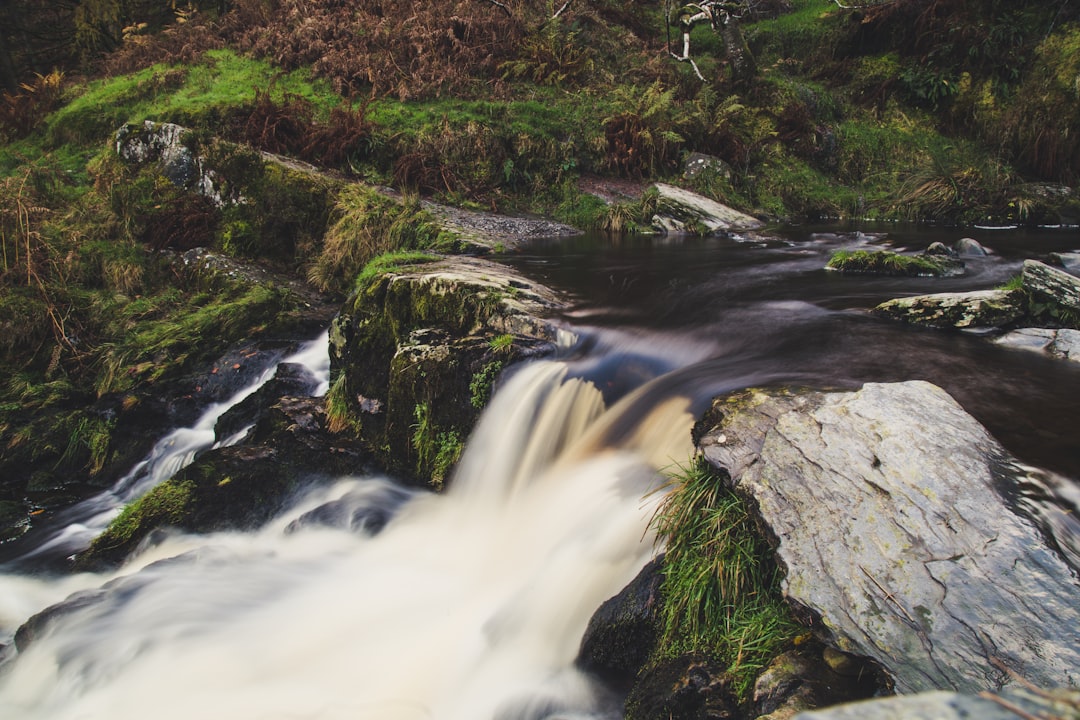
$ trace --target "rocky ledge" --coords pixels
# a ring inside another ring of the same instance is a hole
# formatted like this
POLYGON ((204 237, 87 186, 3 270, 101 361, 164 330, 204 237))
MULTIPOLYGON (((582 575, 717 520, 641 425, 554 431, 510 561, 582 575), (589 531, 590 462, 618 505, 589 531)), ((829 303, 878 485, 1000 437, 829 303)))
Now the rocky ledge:
POLYGON ((1056 513, 1074 514, 1074 501, 1047 491, 1056 482, 1073 483, 1019 463, 942 389, 923 381, 868 385, 855 392, 749 390, 716 399, 695 429, 699 450, 727 486, 745 498, 783 573, 781 591, 786 601, 814 635, 778 657, 759 675, 751 698, 741 708, 723 703, 725 668, 696 655, 652 661, 659 631, 663 561, 654 562, 630 585, 596 612, 584 639, 577 664, 629 693, 628 718, 661 720, 676 708, 678 718, 915 718, 1007 717, 997 698, 1041 713, 1060 697, 1077 705, 1075 688, 1080 681, 1080 556, 1073 540, 1077 529, 1046 521, 1056 513), (891 692, 907 697, 845 706, 848 699, 891 692), (1018 696, 1014 688, 1020 681, 1049 689, 1051 694, 1018 696), (796 713, 829 706, 834 709, 801 715, 796 713))
POLYGON ((1035 260, 1025 260, 1017 288, 995 289, 962 293, 942 293, 893 299, 879 305, 871 312, 880 316, 929 327, 967 329, 1068 328, 1080 321, 1080 279, 1070 273, 1035 260))
POLYGON ((547 352, 555 348, 563 331, 550 318, 561 302, 551 290, 517 276, 508 268, 479 258, 456 256, 388 268, 365 283, 345 305, 331 328, 332 385, 329 402, 341 426, 358 435, 394 473, 438 486, 445 479, 502 369, 517 360, 547 352))
POLYGON ((1075 686, 1080 680, 1080 583, 1065 554, 1054 548, 1028 517, 1023 517, 1006 498, 1019 492, 1026 470, 944 391, 923 381, 892 384, 868 384, 854 393, 800 393, 751 391, 717 401, 700 445, 705 457, 728 475, 731 486, 751 499, 785 572, 783 591, 790 605, 809 611, 821 640, 846 652, 873 659, 884 670, 898 693, 948 689, 967 692, 999 689, 1011 680, 1004 667, 1043 687, 1075 686))

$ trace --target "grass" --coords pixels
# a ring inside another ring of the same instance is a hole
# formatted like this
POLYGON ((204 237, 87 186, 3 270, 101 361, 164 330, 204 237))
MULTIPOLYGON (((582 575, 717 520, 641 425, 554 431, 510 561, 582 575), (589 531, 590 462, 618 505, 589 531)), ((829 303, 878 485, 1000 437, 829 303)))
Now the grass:
POLYGON ((839 250, 833 254, 827 265, 827 269, 854 274, 875 274, 897 276, 931 276, 938 277, 946 274, 950 270, 949 260, 931 256, 908 256, 888 251, 875 251, 859 250, 855 251, 839 250))
POLYGON ((362 428, 361 421, 351 412, 346 389, 346 374, 341 372, 331 385, 326 395, 327 429, 332 433, 339 433, 349 429, 356 436, 360 435, 362 428))
POLYGON ((721 478, 702 459, 672 474, 669 491, 653 522, 664 548, 662 637, 655 657, 672 657, 686 653, 701 653, 726 666, 739 702, 747 701, 755 678, 800 631, 780 593, 780 573, 744 499, 724 485, 721 478))
POLYGON ((310 101, 325 114, 342 100, 331 92, 327 83, 312 80, 308 70, 284 73, 266 61, 242 57, 229 50, 214 50, 206 53, 206 62, 188 67, 158 64, 130 74, 93 81, 73 89, 68 103, 46 120, 46 134, 50 146, 56 147, 66 143, 85 145, 102 142, 124 123, 147 120, 166 121, 218 130, 217 124, 230 108, 239 108, 254 101, 256 88, 270 88, 271 96, 279 99, 286 94, 296 94, 310 101))
MULTIPOLYGON (((308 271, 308 279, 322 291, 343 293, 356 285, 366 265, 377 256, 393 252, 430 250, 445 252, 456 250, 458 236, 444 230, 435 218, 423 209, 417 197, 409 196, 399 202, 365 186, 354 185, 346 188, 338 198, 335 212, 336 218, 324 237, 322 251, 308 271)), ((365 277, 376 271, 373 267, 365 277)))

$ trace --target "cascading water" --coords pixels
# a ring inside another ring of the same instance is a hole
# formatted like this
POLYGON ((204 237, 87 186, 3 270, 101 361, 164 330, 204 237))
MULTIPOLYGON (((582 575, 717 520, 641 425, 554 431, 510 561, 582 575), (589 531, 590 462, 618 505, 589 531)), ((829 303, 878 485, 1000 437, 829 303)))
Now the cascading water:
POLYGON ((1 573, 0 663, 0 717, 34 720, 80 718, 344 718, 555 719, 620 717, 619 701, 572 667, 587 619, 600 603, 623 588, 655 551, 649 528, 666 467, 690 457, 690 423, 716 394, 762 384, 850 389, 868 381, 929 380, 943 387, 1023 461, 1038 466, 1016 490, 1014 506, 1040 524, 1067 557, 1078 558, 1076 428, 1080 422, 1080 366, 966 334, 919 330, 866 317, 865 309, 892 296, 993 287, 1017 272, 1024 256, 1071 247, 1072 236, 1023 237, 986 258, 969 260, 969 275, 945 280, 841 277, 821 270, 833 249, 877 245, 871 236, 803 236, 796 240, 631 241, 579 249, 571 239, 503 259, 527 266, 527 274, 575 293, 571 317, 593 324, 570 360, 521 367, 494 395, 446 493, 438 496, 374 477, 352 478, 314 488, 285 513, 256 532, 171 536, 136 556, 117 572, 43 579, 1 573), (23 625, 18 653, 8 640, 23 625))
POLYGON ((591 611, 625 585, 655 552, 649 525, 664 479, 656 464, 685 460, 690 454, 688 401, 665 394, 646 413, 647 387, 605 411, 600 392, 591 383, 568 376, 565 364, 545 362, 527 366, 506 382, 484 414, 447 494, 407 491, 381 478, 354 478, 314 489, 288 512, 256 533, 173 537, 138 556, 113 575, 79 575, 58 583, 0 575, 0 626, 14 629, 33 611, 81 591, 19 643, 25 646, 0 674, 0 716, 26 718, 192 718, 497 718, 618 716, 618 706, 572 665, 591 611), (610 427, 627 422, 640 429, 609 445, 610 427), (383 518, 371 525, 356 518, 383 518))
POLYGON ((328 332, 324 332, 317 338, 304 344, 293 354, 283 358, 278 357, 250 382, 225 401, 211 404, 191 427, 177 428, 159 440, 144 459, 107 491, 84 501, 60 513, 43 537, 32 536, 20 543, 20 547, 30 546, 10 562, 17 566, 70 555, 86 548, 93 539, 104 530, 126 504, 132 502, 192 462, 198 453, 212 447, 223 447, 241 441, 243 432, 219 440, 215 433, 215 425, 222 415, 254 393, 274 376, 279 366, 288 362, 303 366, 312 376, 312 396, 321 396, 327 391, 330 365, 328 350, 328 332))

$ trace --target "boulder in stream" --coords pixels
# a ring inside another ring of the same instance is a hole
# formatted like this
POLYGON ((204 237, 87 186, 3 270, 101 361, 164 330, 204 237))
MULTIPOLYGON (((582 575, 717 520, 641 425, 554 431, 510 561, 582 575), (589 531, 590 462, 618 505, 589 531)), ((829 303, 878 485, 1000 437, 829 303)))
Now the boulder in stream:
POLYGON ((808 612, 822 641, 847 653, 870 658, 885 671, 897 692, 998 690, 1011 680, 1004 667, 1042 687, 1076 686, 1080 681, 1080 586, 1076 572, 1029 518, 1004 498, 1021 486, 1023 467, 943 390, 924 381, 867 385, 858 391, 837 393, 751 390, 718 400, 701 425, 699 446, 709 462, 726 473, 732 487, 749 498, 784 570, 783 593, 791 604, 808 612))
POLYGON ((1023 317, 1027 308, 1026 298, 1022 292, 994 289, 961 293, 940 293, 895 299, 884 302, 873 309, 873 314, 929 327, 970 329, 975 328, 993 328, 1013 323, 1023 317))
POLYGON ((663 183, 657 183, 655 187, 659 193, 660 209, 652 220, 654 227, 664 232, 686 232, 689 225, 697 225, 703 228, 709 233, 719 233, 731 231, 760 229, 764 225, 760 220, 691 191, 663 183))
POLYGON ((502 369, 514 361, 553 350, 562 332, 556 323, 546 319, 560 303, 553 291, 521 277, 504 266, 477 258, 457 257, 385 268, 347 302, 330 329, 332 384, 327 403, 338 413, 338 428, 350 427, 395 474, 440 487, 502 369))
POLYGON ((1043 328, 1020 328, 997 338, 995 342, 1007 346, 1036 351, 1043 352, 1057 358, 1080 362, 1080 330, 1043 328))

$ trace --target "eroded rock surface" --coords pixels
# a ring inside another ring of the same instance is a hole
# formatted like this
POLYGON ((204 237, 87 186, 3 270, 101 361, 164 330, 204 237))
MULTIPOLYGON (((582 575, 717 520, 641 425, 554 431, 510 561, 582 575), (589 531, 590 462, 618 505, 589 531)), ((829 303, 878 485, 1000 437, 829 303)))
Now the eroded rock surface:
POLYGON ((1010 689, 992 697, 969 695, 943 691, 922 693, 913 695, 872 700, 803 713, 795 716, 795 720, 1016 720, 1023 717, 1034 718, 1057 718, 1074 717, 1080 698, 1079 693, 1057 692, 1059 700, 1022 689, 1010 689), (1016 710, 1027 714, 1021 716, 1016 710), (1071 715, 1065 713, 1071 708, 1071 715))
POLYGON ((656 186, 659 193, 662 207, 668 207, 667 211, 659 212, 653 219, 653 225, 665 232, 674 232, 685 231, 687 223, 699 223, 711 233, 717 233, 736 230, 748 230, 761 228, 764 224, 757 219, 705 197, 684 189, 658 182, 656 186))
POLYGON ((992 663, 1000 662, 1035 683, 1052 688, 1080 683, 1080 588, 1075 571, 1046 542, 1035 526, 1004 503, 1001 493, 1015 489, 1017 467, 1002 447, 943 390, 924 382, 867 385, 855 393, 798 393, 749 391, 717 402, 707 419, 709 429, 698 444, 710 462, 729 473, 732 485, 754 500, 785 573, 783 591, 791 603, 810 610, 824 641, 846 652, 871 658, 883 667, 900 693, 949 688, 965 692, 1000 688, 1009 678, 992 663))

